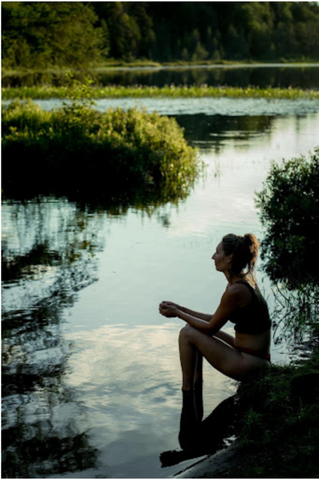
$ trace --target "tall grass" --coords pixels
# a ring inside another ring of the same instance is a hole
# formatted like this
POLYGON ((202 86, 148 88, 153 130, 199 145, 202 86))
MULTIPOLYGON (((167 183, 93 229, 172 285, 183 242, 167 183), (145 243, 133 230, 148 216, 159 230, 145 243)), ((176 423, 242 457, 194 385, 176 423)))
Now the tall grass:
MULTIPOLYGON (((198 86, 189 86, 185 85, 179 86, 171 85, 163 87, 149 86, 139 86, 130 86, 132 87, 120 86, 91 87, 91 96, 96 99, 101 98, 121 98, 130 97, 134 98, 157 97, 184 98, 218 97, 241 98, 292 99, 304 98, 311 99, 319 99, 319 91, 315 90, 306 90, 294 88, 270 88, 248 87, 244 88, 238 87, 224 87, 220 86, 216 87, 206 85, 198 86)), ((36 87, 2 88, 2 96, 3 100, 19 99, 28 99, 69 98, 72 89, 67 86, 54 87, 52 86, 39 86, 36 87)))
POLYGON ((114 191, 134 189, 141 187, 160 192, 167 201, 186 196, 199 170, 199 160, 196 150, 186 144, 182 130, 174 119, 136 109, 125 111, 118 109, 101 113, 89 106, 76 103, 51 112, 45 111, 31 101, 23 102, 17 101, 2 109, 2 141, 3 183, 4 193, 16 190, 23 186, 37 189, 38 193, 46 189, 53 190, 93 192, 97 195, 107 196, 114 191))
POLYGON ((252 376, 241 383, 238 392, 241 404, 246 407, 246 412, 242 415, 240 432, 242 465, 240 470, 235 473, 242 478, 313 478, 318 472, 319 408, 318 400, 319 396, 319 356, 317 347, 310 359, 296 362, 287 366, 273 365, 271 370, 265 375, 257 376, 252 376))

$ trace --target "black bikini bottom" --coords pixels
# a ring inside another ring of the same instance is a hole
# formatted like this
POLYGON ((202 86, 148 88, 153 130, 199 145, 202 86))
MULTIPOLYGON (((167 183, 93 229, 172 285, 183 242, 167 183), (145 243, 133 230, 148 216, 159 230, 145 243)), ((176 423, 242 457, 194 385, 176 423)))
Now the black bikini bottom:
POLYGON ((257 357, 260 358, 267 360, 270 362, 271 361, 271 357, 270 354, 263 354, 247 348, 239 347, 235 347, 238 351, 252 355, 257 357))

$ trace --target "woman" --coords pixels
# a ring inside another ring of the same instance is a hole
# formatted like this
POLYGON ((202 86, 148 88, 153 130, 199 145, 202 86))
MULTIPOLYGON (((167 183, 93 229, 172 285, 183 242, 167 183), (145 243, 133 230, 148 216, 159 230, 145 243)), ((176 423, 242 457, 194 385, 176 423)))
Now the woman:
POLYGON ((245 374, 255 370, 270 367, 270 344, 271 336, 270 332, 271 322, 269 316, 267 304, 258 289, 253 272, 258 253, 259 244, 255 236, 251 234, 240 236, 232 234, 227 234, 218 245, 212 258, 215 263, 216 270, 224 274, 228 283, 217 310, 213 315, 200 313, 167 301, 162 302, 159 307, 160 313, 166 317, 177 317, 187 322, 187 326, 181 330, 179 340, 180 357, 183 377, 182 387, 184 416, 191 416, 193 392, 195 392, 196 418, 200 421, 203 415, 202 400, 202 356, 206 359, 214 368, 231 378, 238 380, 245 374), (235 337, 221 330, 228 320, 235 324, 235 337))

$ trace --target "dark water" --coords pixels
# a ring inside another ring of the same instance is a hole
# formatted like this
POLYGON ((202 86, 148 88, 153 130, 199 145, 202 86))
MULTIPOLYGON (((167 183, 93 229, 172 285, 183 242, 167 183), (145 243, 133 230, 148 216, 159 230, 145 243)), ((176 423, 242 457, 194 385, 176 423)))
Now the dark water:
MULTIPOLYGON (((155 85, 160 87, 173 84, 178 85, 204 85, 216 86, 220 85, 244 87, 250 86, 269 87, 286 87, 313 89, 317 90, 319 85, 319 64, 289 65, 269 65, 248 65, 181 67, 141 68, 128 68, 100 69, 89 71, 90 75, 94 80, 94 85, 121 85, 125 86, 136 85, 155 85)), ((6 76, 2 78, 2 86, 7 87, 15 87, 23 85, 31 86, 45 84, 61 85, 65 80, 64 75, 60 73, 53 74, 47 73, 33 73, 16 76, 6 76)), ((88 75, 80 72, 75 75, 80 79, 88 75)))
POLYGON ((270 87, 294 87, 318 89, 319 83, 319 70, 318 66, 303 66, 301 67, 281 66, 268 66, 242 67, 238 66, 224 67, 226 66, 212 67, 182 68, 170 68, 135 70, 130 71, 124 70, 115 71, 111 73, 100 73, 97 77, 97 81, 102 85, 118 84, 127 86, 136 84, 145 85, 156 85, 160 87, 171 84, 180 85, 198 85, 206 84, 210 86, 219 86, 217 85, 245 87, 249 86, 270 87))
MULTIPOLYGON (((158 315, 158 303, 164 299, 170 299, 198 310, 212 313, 225 287, 224 281, 214 269, 211 256, 222 235, 229 232, 244 233, 251 231, 262 239, 263 233, 254 201, 255 191, 260 190, 272 162, 308 153, 318 142, 319 112, 272 115, 225 115, 200 113, 200 103, 197 111, 176 115, 188 140, 199 148, 207 169, 187 198, 176 205, 131 205, 124 210, 111 206, 94 206, 85 201, 80 204, 68 198, 45 197, 26 201, 5 200, 2 205, 2 302, 3 408, 2 420, 3 478, 160 478, 172 476, 194 461, 188 461, 163 469, 159 457, 162 452, 179 448, 177 439, 181 401, 180 383, 181 379, 177 342, 181 321, 164 319, 158 315)), ((218 403, 233 393, 235 385, 205 364, 204 369, 204 393, 205 413, 209 414, 218 403)), ((291 355, 289 342, 272 348, 274 362, 289 361, 291 355)), ((258 264, 257 277, 272 309, 273 302, 271 286, 258 264)), ((225 330, 234 330, 229 323, 225 330)))

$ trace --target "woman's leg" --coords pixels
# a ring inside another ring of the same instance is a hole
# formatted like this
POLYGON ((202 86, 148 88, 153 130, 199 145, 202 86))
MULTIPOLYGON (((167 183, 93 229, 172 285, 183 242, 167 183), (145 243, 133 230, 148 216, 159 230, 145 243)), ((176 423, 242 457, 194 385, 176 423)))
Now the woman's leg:
POLYGON ((183 377, 183 390, 190 390, 193 388, 196 365, 197 351, 202 354, 212 366, 222 373, 229 377, 238 380, 244 374, 254 369, 262 367, 266 365, 267 361, 251 355, 245 355, 234 348, 215 337, 211 337, 188 325, 181 330, 179 340, 180 357, 183 377))
POLYGON ((196 362, 194 378, 194 384, 198 384, 203 382, 203 357, 201 353, 197 350, 196 351, 196 362))
POLYGON ((203 357, 201 353, 196 349, 196 362, 194 378, 194 398, 197 421, 201 421, 204 415, 203 398, 203 357))
POLYGON ((187 335, 183 335, 184 330, 191 329, 188 325, 181 330, 179 338, 179 349, 182 374, 183 381, 182 382, 182 391, 192 391, 194 386, 194 382, 196 366, 197 362, 197 352, 195 346, 191 344, 187 341, 184 340, 187 335))
POLYGON ((201 371, 202 355, 198 352, 197 352, 195 347, 186 347, 180 335, 180 340, 179 344, 180 350, 180 357, 183 376, 182 393, 183 398, 182 403, 182 408, 180 421, 179 442, 182 449, 187 450, 194 448, 194 439, 197 438, 196 432, 199 425, 195 404, 194 388, 195 370, 197 379, 201 376, 201 371))

